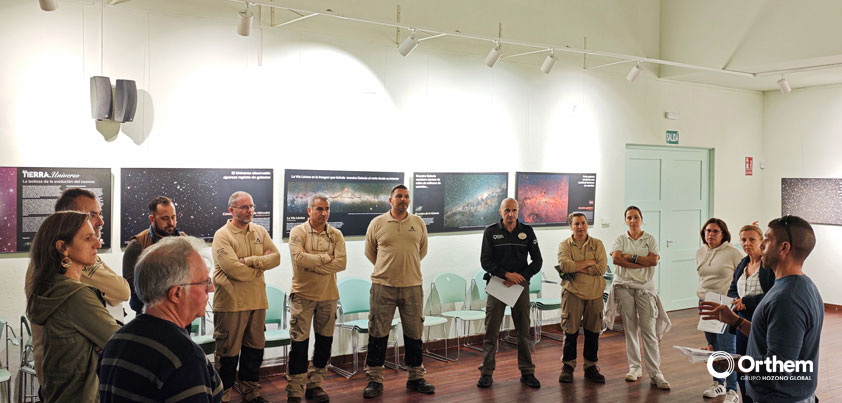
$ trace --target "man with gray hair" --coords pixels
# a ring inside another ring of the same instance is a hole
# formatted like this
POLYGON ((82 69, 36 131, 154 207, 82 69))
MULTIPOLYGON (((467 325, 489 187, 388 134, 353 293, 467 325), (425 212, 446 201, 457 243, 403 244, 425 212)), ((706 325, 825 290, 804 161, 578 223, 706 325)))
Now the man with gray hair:
POLYGON ((212 250, 215 263, 213 282, 216 290, 213 301, 214 318, 215 364, 223 383, 224 393, 221 401, 229 401, 232 387, 238 374, 240 390, 245 402, 267 402, 259 394, 259 369, 262 363, 265 344, 265 317, 268 304, 264 272, 280 265, 280 254, 265 228, 252 222, 255 212, 254 201, 249 193, 238 191, 231 195, 228 202, 228 211, 233 217, 214 234, 212 250))
MULTIPOLYGON (((543 262, 537 239, 531 226, 518 222, 518 202, 514 199, 508 198, 502 201, 499 212, 501 216, 500 221, 487 227, 483 235, 480 260, 481 266, 486 272, 484 278, 487 282, 496 277, 503 281, 506 286, 518 284, 524 287, 520 295, 511 309, 514 325, 518 335, 518 367, 521 373, 520 381, 529 387, 540 388, 540 382, 534 375, 535 368, 531 355, 531 342, 529 334, 530 319, 529 283, 532 276, 540 272, 543 262)), ((488 294, 485 321, 486 331, 483 343, 483 362, 480 368, 481 376, 476 386, 482 388, 491 387, 493 380, 492 376, 496 366, 495 356, 497 349, 497 340, 507 304, 488 294)))
POLYGON ((219 402, 222 396, 222 382, 201 348, 190 337, 184 327, 204 314, 209 292, 214 292, 208 269, 199 253, 206 245, 195 237, 167 237, 145 250, 136 266, 135 279, 137 294, 146 306, 145 312, 120 329, 107 343, 101 355, 98 369, 100 402, 130 401, 219 402))
POLYGON ((290 335, 292 339, 287 378, 289 382, 287 386, 288 402, 300 402, 302 395, 319 403, 329 402, 329 396, 321 387, 327 363, 330 358, 337 309, 338 293, 336 274, 346 269, 346 254, 344 237, 342 233, 328 224, 330 212, 330 203, 326 196, 318 194, 309 198, 307 211, 309 220, 295 227, 290 232, 289 245, 293 269, 292 287, 290 293, 290 335), (311 323, 315 336, 315 342, 312 363, 308 368, 308 352, 311 323))

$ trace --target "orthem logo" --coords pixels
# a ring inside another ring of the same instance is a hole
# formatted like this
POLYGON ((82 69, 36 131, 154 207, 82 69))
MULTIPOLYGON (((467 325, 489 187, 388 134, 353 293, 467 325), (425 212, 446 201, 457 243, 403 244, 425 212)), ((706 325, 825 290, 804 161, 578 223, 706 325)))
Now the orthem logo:
POLYGON ((414 227, 415 226, 411 226, 409 230, 410 232, 414 232, 416 231, 414 227))
POLYGON ((707 368, 710 374, 714 377, 720 379, 724 379, 728 377, 734 371, 735 365, 734 361, 732 357, 729 353, 720 351, 716 351, 708 357, 707 364, 707 368), (727 366, 726 371, 722 372, 717 371, 714 367, 714 362, 723 359, 727 362, 727 366))

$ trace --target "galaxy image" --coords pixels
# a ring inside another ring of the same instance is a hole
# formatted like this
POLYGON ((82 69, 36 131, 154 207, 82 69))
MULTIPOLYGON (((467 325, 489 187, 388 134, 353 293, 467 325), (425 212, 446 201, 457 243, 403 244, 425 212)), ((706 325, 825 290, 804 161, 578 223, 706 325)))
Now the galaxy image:
POLYGON ((331 214, 364 213, 373 213, 380 214, 390 209, 388 200, 390 190, 394 184, 382 182, 353 182, 299 181, 287 183, 286 205, 285 216, 307 216, 307 203, 314 194, 323 194, 329 198, 331 214))
POLYGON ((445 190, 444 195, 444 227, 451 228, 482 227, 498 221, 500 217, 498 212, 500 204, 507 196, 508 189, 507 184, 507 174, 441 174, 445 190))
POLYGON ((826 178, 781 178, 782 215, 790 214, 799 216, 811 223, 818 224, 842 225, 842 179, 826 178))
POLYGON ((17 252, 17 168, 0 167, 0 253, 17 252))
POLYGON ((211 241, 215 232, 226 223, 231 216, 227 209, 228 199, 234 191, 244 191, 250 193, 254 199, 255 211, 253 222, 262 225, 272 234, 272 218, 273 192, 272 169, 210 169, 122 168, 121 173, 121 246, 125 246, 131 237, 150 226, 148 204, 156 196, 166 196, 171 198, 176 206, 177 224, 178 229, 190 235, 211 241))
POLYGON ((519 203, 519 219, 523 222, 529 224, 551 224, 566 223, 568 212, 568 200, 569 176, 563 174, 541 173, 517 173, 516 190, 516 197, 519 203))

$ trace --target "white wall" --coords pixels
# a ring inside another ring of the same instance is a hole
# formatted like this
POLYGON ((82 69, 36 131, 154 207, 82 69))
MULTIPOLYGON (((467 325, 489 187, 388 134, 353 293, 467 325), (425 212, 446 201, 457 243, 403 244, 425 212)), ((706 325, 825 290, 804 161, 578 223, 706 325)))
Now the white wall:
MULTIPOLYGON (((203 11, 203 17, 192 17, 159 5, 149 10, 133 7, 131 2, 105 8, 103 74, 115 78, 135 79, 144 97, 134 123, 126 124, 117 139, 107 143, 95 129, 89 110, 88 76, 100 74, 100 5, 62 1, 60 10, 47 15, 28 2, 0 0, 0 165, 112 167, 115 195, 112 223, 119 229, 119 167, 272 167, 279 179, 284 168, 405 171, 408 179, 413 171, 544 171, 597 173, 596 221, 610 217, 610 227, 594 226, 592 234, 608 243, 624 230, 622 222, 624 178, 623 165, 626 144, 664 145, 665 129, 680 129, 682 146, 715 148, 714 213, 734 225, 759 220, 757 206, 746 202, 746 195, 761 195, 763 172, 744 178, 741 164, 746 155, 762 156, 763 97, 761 93, 655 80, 648 71, 633 84, 625 81, 625 71, 581 70, 581 58, 564 55, 548 77, 537 70, 539 60, 504 59, 492 70, 482 63, 487 47, 458 52, 426 42, 408 58, 401 57, 386 36, 357 27, 353 39, 308 27, 307 31, 267 30, 264 35, 262 68, 258 66, 259 35, 238 38, 229 4, 203 11), (681 112, 681 121, 666 121, 664 111, 681 112)), ((426 280, 443 271, 454 271, 468 277, 479 268, 480 233, 431 235, 429 253, 422 266, 426 280)), ((0 256, 0 317, 17 318, 24 310, 22 283, 27 260, 23 255, 0 256)), ((368 276, 372 271, 359 238, 348 241, 348 269, 344 276, 368 276)), ((570 234, 566 229, 540 229, 538 235, 550 278, 558 243, 570 234)), ((287 245, 282 245, 282 266, 267 273, 267 282, 289 289, 291 268, 287 245)), ((655 39, 647 29, 638 45, 618 39, 615 45, 651 48, 655 39)), ((276 180, 275 229, 281 228, 281 179, 276 180)), ((115 249, 101 254, 119 272, 122 253, 115 249)), ((639 32, 638 20, 632 20, 616 31, 639 32)), ((545 288, 545 293, 557 294, 558 286, 545 288)), ((116 246, 119 232, 115 229, 112 241, 116 246)))
MULTIPOLYGON (((839 135, 842 130, 842 117, 839 112, 842 107, 842 86, 826 86, 796 90, 785 96, 777 92, 766 94, 764 102, 764 153, 766 157, 766 175, 763 188, 764 216, 761 225, 781 215, 781 178, 842 178, 842 161, 839 157, 842 140, 839 135)), ((838 268, 842 253, 838 243, 842 240, 842 227, 826 225, 812 225, 816 235, 816 247, 805 263, 804 270, 815 282, 825 303, 842 305, 842 272, 838 268)))

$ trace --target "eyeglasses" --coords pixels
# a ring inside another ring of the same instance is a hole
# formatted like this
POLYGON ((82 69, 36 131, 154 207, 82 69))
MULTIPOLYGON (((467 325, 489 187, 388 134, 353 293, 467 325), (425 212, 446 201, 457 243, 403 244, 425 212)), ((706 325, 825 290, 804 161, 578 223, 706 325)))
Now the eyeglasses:
POLYGON ((253 205, 241 205, 243 206, 239 206, 233 207, 237 209, 248 210, 255 210, 255 206, 253 205))
POLYGON ((791 246, 792 244, 792 236, 790 228, 790 223, 789 221, 792 217, 792 215, 785 215, 780 218, 779 222, 783 225, 786 231, 788 238, 787 242, 789 242, 791 246))
POLYGON ((175 286, 184 286, 201 285, 205 285, 207 293, 208 292, 210 292, 213 285, 212 281, 209 277, 207 280, 200 282, 188 283, 178 284, 175 286))

